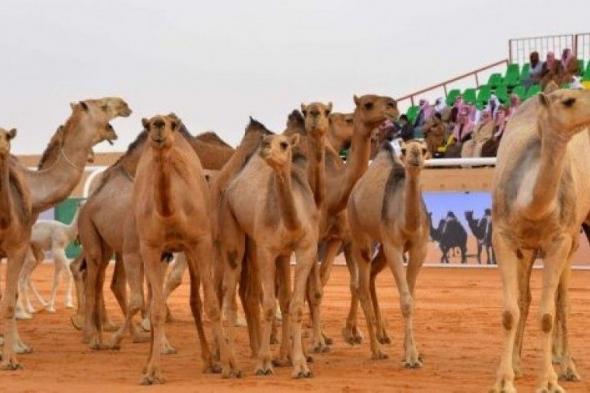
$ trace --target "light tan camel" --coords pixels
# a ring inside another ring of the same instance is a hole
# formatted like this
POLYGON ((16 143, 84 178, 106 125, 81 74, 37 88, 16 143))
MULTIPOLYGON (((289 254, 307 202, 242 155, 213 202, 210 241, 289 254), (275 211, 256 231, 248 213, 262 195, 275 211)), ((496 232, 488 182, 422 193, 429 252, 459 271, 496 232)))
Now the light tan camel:
MULTIPOLYGON (((149 120, 143 119, 144 128, 149 132, 149 148, 145 148, 138 164, 133 194, 133 218, 135 222, 146 276, 152 291, 152 300, 150 313, 152 330, 152 348, 142 379, 143 384, 164 383, 160 367, 160 350, 166 312, 163 294, 163 275, 161 256, 162 252, 185 251, 191 272, 197 272, 203 277, 204 301, 206 313, 213 326, 214 335, 219 348, 224 377, 239 376, 240 372, 236 368, 231 346, 229 346, 224 335, 220 312, 213 285, 212 265, 214 254, 211 229, 211 214, 208 187, 199 158, 184 137, 177 132, 180 125, 176 116, 154 116, 149 120)), ((192 289, 191 308, 194 309, 195 293, 192 289)))
POLYGON ((275 270, 279 270, 281 277, 279 289, 279 302, 283 311, 283 337, 278 364, 287 364, 289 355, 293 366, 292 376, 298 379, 312 376, 302 348, 301 327, 306 281, 315 261, 317 250, 319 216, 311 189, 306 177, 304 164, 296 160, 292 165, 292 149, 298 144, 300 136, 296 134, 290 136, 280 135, 264 137, 258 154, 251 158, 246 166, 227 188, 221 208, 221 231, 222 253, 225 265, 224 278, 224 304, 228 303, 233 296, 240 275, 241 263, 245 250, 246 235, 256 243, 256 258, 247 262, 255 264, 262 284, 263 302, 263 327, 256 371, 256 375, 270 375, 273 371, 270 350, 270 336, 275 313, 275 270), (297 261, 293 294, 291 297, 289 259, 294 251, 297 261))
POLYGON ((350 197, 347 211, 351 229, 353 261, 357 264, 359 279, 359 297, 364 311, 369 333, 372 355, 374 359, 382 359, 387 357, 381 350, 380 341, 386 341, 386 335, 379 310, 374 284, 376 274, 387 265, 392 271, 399 291, 401 311, 405 321, 404 358, 404 365, 409 368, 422 367, 422 362, 417 351, 413 334, 414 291, 417 276, 426 256, 429 237, 429 221, 421 193, 420 174, 426 159, 430 156, 426 142, 410 141, 402 145, 402 158, 403 165, 398 162, 389 144, 385 144, 365 175, 359 180, 350 197), (377 266, 372 276, 371 272, 373 242, 380 242, 383 254, 374 262, 377 266), (403 255, 407 251, 410 256, 407 269, 404 276, 403 255), (381 332, 382 340, 378 340, 376 332, 381 332), (372 300, 370 296, 370 288, 372 293, 372 300))
MULTIPOLYGON (((142 284, 143 274, 140 263, 128 263, 122 259, 124 241, 125 225, 121 225, 121 217, 127 217, 131 209, 131 202, 134 178, 138 162, 148 139, 145 129, 129 147, 126 153, 104 173, 100 182, 82 210, 80 221, 80 239, 85 251, 85 280, 87 280, 86 290, 91 292, 91 301, 88 302, 85 295, 83 300, 79 297, 78 304, 84 304, 72 319, 74 326, 80 328, 86 315, 90 315, 85 324, 85 338, 94 349, 111 348, 119 348, 126 328, 130 329, 134 342, 142 342, 147 340, 136 328, 130 319, 137 310, 144 308, 142 284), (126 318, 126 323, 118 332, 108 347, 102 344, 102 327, 112 330, 104 311, 103 288, 105 270, 113 252, 116 256, 116 263, 111 288, 126 318), (127 313, 127 297, 125 284, 128 280, 131 290, 130 306, 134 310, 127 313), (95 320, 100 311, 100 320, 107 322, 97 326, 95 320), (93 309, 95 314, 85 314, 93 309)), ((201 161, 206 169, 217 169, 226 158, 228 150, 232 149, 215 134, 210 132, 192 137, 181 123, 179 130, 190 143, 192 148, 204 157, 201 161)), ((72 268, 78 288, 82 286, 82 276, 79 263, 75 263, 72 268)), ((171 345, 165 345, 163 349, 166 354, 175 352, 171 345)), ((77 293, 83 292, 79 289, 77 293)))
POLYGON ((18 277, 22 267, 30 239, 31 226, 39 212, 54 205, 67 197, 79 181, 92 146, 106 139, 117 138, 108 122, 117 116, 127 116, 132 112, 121 98, 110 97, 101 99, 81 101, 72 105, 72 114, 62 129, 63 137, 51 141, 42 158, 41 168, 44 162, 52 162, 48 168, 37 171, 29 170, 14 159, 9 160, 10 185, 12 209, 7 210, 8 215, 20 224, 10 225, 11 236, 1 236, 2 240, 0 252, 8 254, 6 289, 0 309, 0 316, 5 323, 5 341, 3 357, 0 367, 6 369, 18 368, 15 351, 26 352, 31 350, 19 339, 14 314, 17 293, 18 277), (19 219, 13 216, 19 213, 19 219))
MULTIPOLYGON (((586 159, 590 146, 589 130, 590 122, 590 91, 559 90, 542 95, 524 102, 508 123, 499 149, 493 184, 493 215, 494 227, 493 242, 502 276, 504 292, 504 310, 502 320, 504 335, 504 347, 493 392, 515 392, 514 375, 519 374, 523 332, 527 317, 530 294, 528 288, 530 272, 536 255, 542 255, 544 261, 543 288, 540 308, 539 321, 542 332, 542 364, 538 388, 539 392, 563 392, 552 366, 552 336, 556 311, 556 295, 559 290, 557 311, 563 314, 560 319, 561 329, 567 333, 567 323, 569 267, 573 253, 577 247, 580 227, 588 218, 590 207, 590 162, 586 159)), ((567 379, 576 379, 577 375, 566 341, 562 347, 561 375, 567 379)))
POLYGON ((353 120, 354 116, 353 113, 331 113, 329 117, 329 129, 326 135, 328 145, 333 149, 336 154, 339 154, 341 150, 349 148, 352 140, 353 130, 353 120))

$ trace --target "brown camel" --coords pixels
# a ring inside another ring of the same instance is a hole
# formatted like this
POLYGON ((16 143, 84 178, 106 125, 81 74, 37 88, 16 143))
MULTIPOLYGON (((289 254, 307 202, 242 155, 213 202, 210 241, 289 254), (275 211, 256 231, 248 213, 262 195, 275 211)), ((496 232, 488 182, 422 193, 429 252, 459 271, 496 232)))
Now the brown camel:
POLYGON ((359 296, 366 318, 373 359, 382 359, 387 357, 381 350, 379 341, 388 341, 379 310, 374 285, 375 275, 387 265, 392 271, 399 291, 401 311, 405 321, 405 335, 404 346, 405 350, 404 365, 410 368, 422 367, 422 363, 415 345, 413 334, 414 289, 418 273, 426 256, 429 237, 429 221, 421 193, 420 174, 426 160, 429 156, 428 148, 425 142, 409 141, 402 148, 402 165, 396 160, 389 144, 386 144, 369 169, 356 185, 350 197, 347 210, 352 236, 352 255, 358 269, 359 281, 359 296), (373 241, 381 243, 381 257, 376 259, 375 272, 371 275, 371 258, 373 241), (405 277, 404 275, 403 254, 407 251, 410 257, 405 277), (369 292, 371 286, 373 297, 372 302, 369 292), (381 333, 378 341, 376 331, 381 333))
MULTIPOLYGON (((224 377, 239 376, 240 372, 236 369, 232 351, 224 336, 219 307, 216 300, 212 277, 212 261, 214 254, 211 229, 210 204, 207 184, 199 158, 184 137, 178 133, 179 121, 175 116, 154 116, 149 120, 143 119, 144 128, 149 132, 149 148, 145 148, 138 163, 133 193, 133 215, 146 276, 152 291, 152 300, 150 313, 152 330, 152 348, 142 379, 143 384, 163 383, 160 366, 160 351, 163 334, 163 324, 166 314, 163 292, 163 275, 161 256, 163 252, 180 251, 185 252, 189 265, 189 271, 200 274, 203 278, 204 299, 205 309, 209 319, 212 323, 215 339, 219 348, 224 377)), ((191 289, 191 309, 195 310, 195 291, 191 289)))
MULTIPOLYGON (((552 366, 552 332, 558 327, 564 332, 563 337, 567 338, 568 283, 571 258, 578 245, 579 228, 590 216, 590 182, 587 175, 590 170, 590 161, 582 159, 590 149, 589 131, 590 121, 590 91, 557 90, 548 94, 544 93, 523 103, 509 122, 499 149, 493 184, 493 215, 494 227, 493 242, 502 276, 504 292, 504 310, 502 320, 504 335, 504 347, 493 392, 515 392, 514 379, 516 374, 520 374, 520 360, 522 345, 522 334, 526 321, 530 296, 528 285, 531 269, 536 255, 542 255, 544 262, 543 289, 540 308, 539 322, 542 332, 543 355, 538 391, 551 392, 563 392, 552 366), (560 315, 559 326, 553 326, 556 315, 560 315)), ((566 340, 562 344, 561 377, 572 380, 578 379, 566 340)))
POLYGON ((444 123, 440 118, 436 116, 432 116, 429 120, 427 120, 423 128, 424 138, 428 146, 429 151, 431 156, 433 156, 437 153, 439 148, 445 146, 446 136, 446 127, 444 123))
POLYGON ((39 212, 54 205, 67 197, 79 181, 92 146, 106 139, 114 139, 116 135, 108 123, 112 119, 119 116, 127 116, 132 112, 122 99, 112 97, 102 99, 81 101, 72 105, 72 114, 59 133, 64 133, 59 137, 53 137, 43 156, 40 165, 43 169, 36 171, 29 170, 14 159, 9 159, 10 187, 20 191, 16 193, 12 192, 11 204, 22 206, 16 210, 20 215, 20 229, 15 223, 15 233, 8 237, 2 236, 2 252, 8 254, 7 281, 6 292, 3 298, 0 315, 5 321, 5 341, 2 367, 6 369, 18 368, 15 351, 26 352, 31 351, 19 338, 14 317, 18 278, 30 240, 31 226, 39 212), (44 163, 52 163, 48 167, 44 167, 44 163))
POLYGON ((220 212, 222 216, 220 223, 223 230, 220 237, 224 262, 224 305, 231 301, 241 270, 241 261, 244 255, 246 235, 256 243, 256 258, 247 262, 255 264, 261 281, 263 297, 263 329, 256 370, 256 375, 269 375, 273 373, 270 349, 270 336, 275 313, 275 269, 279 270, 281 277, 279 289, 279 302, 283 311, 283 337, 278 364, 287 364, 289 355, 293 366, 292 376, 297 378, 312 377, 302 348, 301 327, 305 290, 307 277, 315 262, 317 249, 319 217, 312 191, 306 178, 304 161, 296 159, 292 165, 292 149, 299 143, 300 136, 296 134, 288 136, 282 135, 268 136, 263 139, 258 155, 254 155, 226 189, 220 212), (295 273, 294 290, 291 297, 289 269, 289 258, 294 251, 296 256, 297 265, 295 273), (292 341, 290 349, 289 336, 292 341))

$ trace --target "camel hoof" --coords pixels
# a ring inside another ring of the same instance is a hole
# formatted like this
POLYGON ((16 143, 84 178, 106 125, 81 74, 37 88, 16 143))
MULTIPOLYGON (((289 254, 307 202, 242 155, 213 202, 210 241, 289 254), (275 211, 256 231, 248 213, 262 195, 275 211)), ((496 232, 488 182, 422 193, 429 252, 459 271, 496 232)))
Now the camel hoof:
POLYGON ((33 348, 28 346, 25 344, 21 342, 16 344, 15 343, 14 349, 15 353, 20 354, 29 354, 33 352, 33 348))
POLYGON ((70 318, 70 319, 73 326, 76 330, 82 330, 83 325, 84 321, 84 317, 83 316, 75 315, 70 318))
POLYGON ((231 366, 227 366, 229 367, 224 367, 222 371, 222 378, 227 379, 232 378, 234 378, 238 379, 242 377, 242 371, 231 366))
POLYGON ((140 324, 141 328, 146 332, 150 332, 151 330, 151 323, 149 319, 150 318, 144 318, 140 324))
POLYGON ((292 376, 295 379, 311 378, 313 377, 313 373, 312 372, 306 365, 301 365, 303 366, 298 367, 293 371, 292 376))
POLYGON ((389 356, 380 350, 379 350, 372 353, 372 360, 384 360, 389 358, 389 356))
POLYGON ((411 369, 415 369, 420 368, 423 366, 423 362, 418 358, 418 359, 403 360, 403 366, 406 368, 411 369))
POLYGON ((517 393, 517 391, 514 385, 513 381, 505 380, 507 379, 502 379, 501 381, 497 381, 495 385, 487 392, 492 393, 517 393))
POLYGON ((262 368, 260 368, 255 371, 255 375, 260 376, 269 376, 273 374, 273 372, 272 368, 268 368, 264 369, 262 368))
POLYGON ((314 346, 313 351, 315 353, 326 353, 330 351, 330 347, 324 343, 318 343, 314 346))
POLYGON ((275 367, 281 368, 282 367, 287 367, 291 365, 291 362, 289 358, 287 357, 279 357, 281 358, 277 358, 273 359, 272 364, 275 367))
POLYGON ((566 370, 562 370, 559 375, 559 380, 569 381, 572 382, 577 382, 581 381, 581 379, 575 368, 568 367, 566 370))
POLYGON ((351 345, 360 344, 362 343, 362 339, 363 339, 362 335, 358 329, 357 330, 356 326, 351 326, 353 327, 345 327, 342 332, 343 337, 345 341, 346 342, 351 345))
POLYGON ((547 383, 543 385, 536 389, 536 393, 565 393, 566 391, 560 386, 556 383, 547 382, 547 383))
POLYGON ((0 370, 9 371, 13 371, 21 369, 23 369, 23 366, 14 358, 7 361, 2 361, 0 364, 0 370))
POLYGON ((33 315, 30 313, 23 310, 21 310, 16 312, 15 313, 15 318, 18 320, 29 320, 33 319, 33 315))
POLYGON ((140 384, 143 385, 165 384, 165 380, 161 375, 147 374, 141 377, 140 384))
POLYGON ((53 306, 47 306, 46 308, 45 306, 45 311, 47 311, 49 313, 55 313, 56 311, 55 307, 53 306))
POLYGON ((95 350, 97 351, 110 349, 108 345, 106 345, 100 341, 99 342, 98 338, 95 337, 89 340, 89 345, 90 349, 95 350))
POLYGON ((378 336, 377 339, 380 344, 391 344, 391 340, 388 336, 384 335, 386 336, 378 336))
POLYGON ((205 363, 206 365, 203 370, 203 373, 208 374, 218 374, 222 373, 223 369, 220 364, 216 363, 212 361, 206 361, 205 363))

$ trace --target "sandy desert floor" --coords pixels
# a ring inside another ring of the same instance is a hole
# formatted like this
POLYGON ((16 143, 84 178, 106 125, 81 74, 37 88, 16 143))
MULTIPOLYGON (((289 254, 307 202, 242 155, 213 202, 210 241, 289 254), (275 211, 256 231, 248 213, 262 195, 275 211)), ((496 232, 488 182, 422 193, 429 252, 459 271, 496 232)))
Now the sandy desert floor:
MULTIPOLYGON (((276 369, 275 375, 268 377, 253 376, 254 360, 250 358, 245 328, 239 328, 236 355, 245 377, 237 380, 223 380, 217 375, 202 375, 197 338, 188 304, 188 287, 185 282, 174 295, 170 303, 176 321, 167 326, 168 337, 179 353, 163 357, 163 368, 168 384, 157 387, 158 391, 245 392, 327 391, 346 392, 483 392, 493 383, 501 346, 500 314, 501 296, 499 273, 494 269, 460 269, 424 268, 419 279, 415 325, 415 336, 425 362, 423 369, 408 370, 401 367, 402 343, 401 316, 398 307, 397 292, 390 274, 386 270, 379 279, 379 290, 392 341, 385 349, 391 358, 380 361, 370 360, 368 342, 353 347, 342 341, 341 334, 349 303, 348 274, 345 267, 336 267, 326 292, 323 311, 326 333, 335 340, 330 352, 314 356, 313 371, 316 377, 305 380, 291 380, 289 368, 276 369)), ((147 356, 148 344, 133 344, 127 338, 120 351, 94 352, 81 343, 81 334, 68 322, 72 311, 63 309, 63 293, 60 293, 58 313, 39 312, 33 320, 19 322, 21 337, 35 349, 32 354, 20 356, 24 370, 0 373, 0 391, 13 392, 125 392, 155 390, 138 385, 140 373, 147 356)), ((590 392, 590 335, 587 326, 590 321, 590 271, 575 271, 572 282, 571 344, 583 382, 562 384, 570 392, 590 392)), ((525 376, 517 382, 521 392, 534 392, 535 377, 539 364, 539 331, 535 319, 540 291, 540 271, 533 273, 533 307, 525 341, 524 362, 525 376)), ((49 293, 53 268, 52 264, 44 264, 35 273, 34 278, 43 294, 49 293)), ((108 305, 111 319, 121 323, 122 316, 109 292, 108 305)), ((361 316, 360 325, 364 332, 364 320, 361 316)))

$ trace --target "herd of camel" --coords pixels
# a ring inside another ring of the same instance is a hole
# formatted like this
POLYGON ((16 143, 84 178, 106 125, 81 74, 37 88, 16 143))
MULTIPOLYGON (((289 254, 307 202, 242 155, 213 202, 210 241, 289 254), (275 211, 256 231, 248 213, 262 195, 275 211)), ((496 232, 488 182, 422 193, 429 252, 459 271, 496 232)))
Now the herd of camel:
MULTIPOLYGON (((72 264, 79 307, 71 322, 82 330, 85 342, 96 350, 119 348, 128 330, 134 342, 150 341, 149 355, 141 377, 142 384, 164 383, 160 355, 174 351, 163 332, 168 315, 166 298, 176 284, 165 279, 166 265, 175 252, 188 268, 190 279, 190 305, 199 337, 205 371, 220 373, 226 378, 242 376, 234 351, 234 328, 237 323, 237 294, 244 310, 256 375, 272 375, 274 367, 291 366, 293 378, 311 378, 309 349, 303 346, 302 324, 306 301, 311 317, 311 352, 326 352, 333 341, 322 332, 321 301, 335 256, 344 251, 350 273, 351 305, 343 332, 346 342, 357 344, 363 339, 356 322, 359 302, 365 315, 372 359, 386 359, 382 344, 390 342, 379 307, 374 278, 388 266, 396 282, 404 325, 403 364, 410 369, 423 366, 413 333, 416 279, 426 256, 431 224, 422 196, 419 178, 429 154, 424 141, 414 140, 404 143, 400 157, 384 142, 369 166, 372 133, 385 121, 398 118, 397 102, 388 96, 366 95, 354 98, 353 114, 332 113, 332 105, 314 102, 290 113, 285 131, 277 135, 251 118, 239 147, 232 149, 210 133, 193 137, 175 114, 158 115, 142 120, 142 131, 119 160, 107 169, 79 213, 77 224, 83 254, 72 264), (105 271, 113 254, 116 261, 111 287, 126 319, 110 340, 103 338, 103 331, 113 329, 106 315, 103 294, 105 271), (133 320, 138 313, 149 316, 150 335, 145 337, 133 320), (279 351, 273 355, 270 346, 279 337, 275 325, 277 301, 282 315, 279 351), (203 324, 203 308, 214 336, 210 346, 203 324), (343 162, 338 153, 349 135, 349 158, 343 162), (296 260, 291 276, 291 256, 296 260), (222 324, 223 314, 232 323, 222 324), (146 302, 144 279, 148 289, 146 302)), ((551 89, 523 103, 510 120, 498 153, 493 184, 493 244, 502 277, 504 299, 502 321, 504 340, 497 380, 490 392, 515 392, 514 380, 521 372, 522 339, 531 299, 529 281, 534 259, 541 256, 544 261, 543 285, 539 319, 544 344, 538 392, 563 392, 552 363, 560 364, 559 378, 579 380, 568 342, 568 286, 571 256, 578 246, 579 227, 590 220, 590 91, 551 89)), ((124 99, 110 97, 73 103, 71 115, 52 137, 36 172, 25 168, 9 151, 17 130, 0 130, 0 251, 7 259, 6 285, 0 308, 4 334, 1 370, 18 370, 17 354, 31 351, 18 334, 15 313, 21 271, 30 251, 31 229, 40 212, 67 198, 80 179, 94 144, 117 137, 109 121, 132 114, 124 99)))

